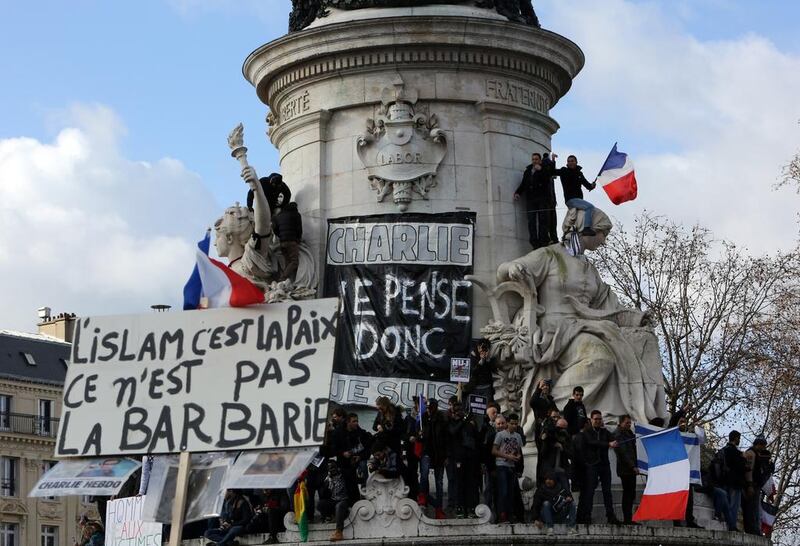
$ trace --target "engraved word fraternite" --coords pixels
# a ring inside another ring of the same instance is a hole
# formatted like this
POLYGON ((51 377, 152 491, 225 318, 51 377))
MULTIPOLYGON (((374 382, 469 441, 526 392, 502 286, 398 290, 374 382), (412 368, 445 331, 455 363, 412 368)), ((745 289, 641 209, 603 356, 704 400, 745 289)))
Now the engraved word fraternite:
POLYGON ((480 8, 495 10, 511 21, 537 27, 541 26, 532 6, 532 0, 470 0, 466 1, 450 0, 292 0, 293 9, 290 15, 289 26, 290 32, 302 30, 318 18, 328 16, 328 8, 347 10, 371 8, 398 7, 413 7, 440 4, 459 5, 468 5, 480 8))

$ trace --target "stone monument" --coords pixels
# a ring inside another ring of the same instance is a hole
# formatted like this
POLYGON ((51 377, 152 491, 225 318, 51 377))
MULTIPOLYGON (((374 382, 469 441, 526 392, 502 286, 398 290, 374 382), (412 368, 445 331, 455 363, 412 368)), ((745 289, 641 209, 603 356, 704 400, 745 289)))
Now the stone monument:
MULTIPOLYGON (((533 151, 547 151, 558 125, 548 113, 568 89, 585 61, 581 50, 568 39, 525 22, 518 2, 294 1, 294 28, 303 28, 256 49, 244 62, 243 73, 267 108, 267 135, 279 151, 280 169, 304 217, 304 235, 318 264, 324 264, 327 219, 392 212, 429 213, 472 211, 476 214, 473 275, 486 281, 493 279, 498 265, 525 254, 529 249, 525 211, 515 206, 511 199, 533 151), (515 7, 519 22, 510 22, 508 15, 515 7)), ((472 319, 473 336, 493 317, 488 300, 475 290, 472 319)))

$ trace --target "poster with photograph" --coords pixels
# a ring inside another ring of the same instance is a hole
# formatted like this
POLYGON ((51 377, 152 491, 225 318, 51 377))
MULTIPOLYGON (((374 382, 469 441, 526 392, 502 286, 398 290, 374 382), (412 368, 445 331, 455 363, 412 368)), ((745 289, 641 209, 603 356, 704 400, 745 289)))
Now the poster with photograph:
POLYGON ((450 373, 450 379, 452 382, 463 383, 469 382, 470 378, 470 358, 454 357, 450 359, 451 366, 450 373))
MULTIPOLYGON (((237 454, 219 453, 209 454, 193 454, 191 458, 191 468, 189 474, 186 505, 186 522, 192 522, 219 516, 224 499, 226 475, 237 454)), ((178 456, 159 456, 154 459, 148 486, 147 499, 143 509, 143 520, 170 524, 172 516, 173 497, 175 492, 178 472, 178 456)))
POLYGON ((266 452, 246 452, 242 453, 228 472, 225 485, 225 489, 284 489, 290 487, 301 473, 307 468, 317 454, 317 449, 303 449, 299 450, 274 451, 266 452))
POLYGON ((141 462, 133 459, 122 457, 105 457, 99 458, 77 459, 59 462, 41 477, 29 494, 30 497, 40 497, 86 495, 109 496, 117 494, 131 475, 140 468, 141 462))

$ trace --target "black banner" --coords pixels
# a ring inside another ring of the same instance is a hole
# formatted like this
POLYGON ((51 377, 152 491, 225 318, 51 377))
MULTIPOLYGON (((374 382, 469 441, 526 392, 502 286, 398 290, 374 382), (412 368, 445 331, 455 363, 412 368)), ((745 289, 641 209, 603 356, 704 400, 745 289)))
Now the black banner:
POLYGON ((434 214, 395 214, 329 219, 324 296, 340 296, 342 303, 339 319, 331 398, 338 402, 373 404, 375 394, 389 395, 395 402, 408 403, 411 395, 442 396, 441 386, 450 380, 450 357, 467 355, 470 347, 472 302, 471 283, 463 278, 472 271, 475 214, 470 212, 434 214), (381 386, 369 378, 381 378, 381 386))

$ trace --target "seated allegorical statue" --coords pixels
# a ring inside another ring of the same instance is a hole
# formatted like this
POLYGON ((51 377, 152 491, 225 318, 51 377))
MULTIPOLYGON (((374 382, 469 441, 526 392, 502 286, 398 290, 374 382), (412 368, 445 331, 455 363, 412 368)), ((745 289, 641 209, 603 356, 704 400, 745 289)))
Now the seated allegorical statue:
POLYGON ((586 259, 583 252, 595 250, 604 243, 612 225, 607 215, 595 208, 592 227, 596 235, 582 235, 584 212, 571 208, 564 220, 564 242, 537 249, 522 257, 503 264, 498 269, 498 284, 508 281, 518 281, 532 292, 535 309, 531 314, 529 332, 531 365, 527 367, 522 396, 523 426, 527 433, 532 429, 534 420, 529 402, 539 379, 553 379, 552 395, 559 410, 563 407, 577 385, 584 387, 584 403, 588 411, 599 409, 611 420, 628 413, 635 421, 644 422, 666 414, 661 359, 657 340, 646 313, 621 305, 611 287, 603 281, 594 265, 586 259))

